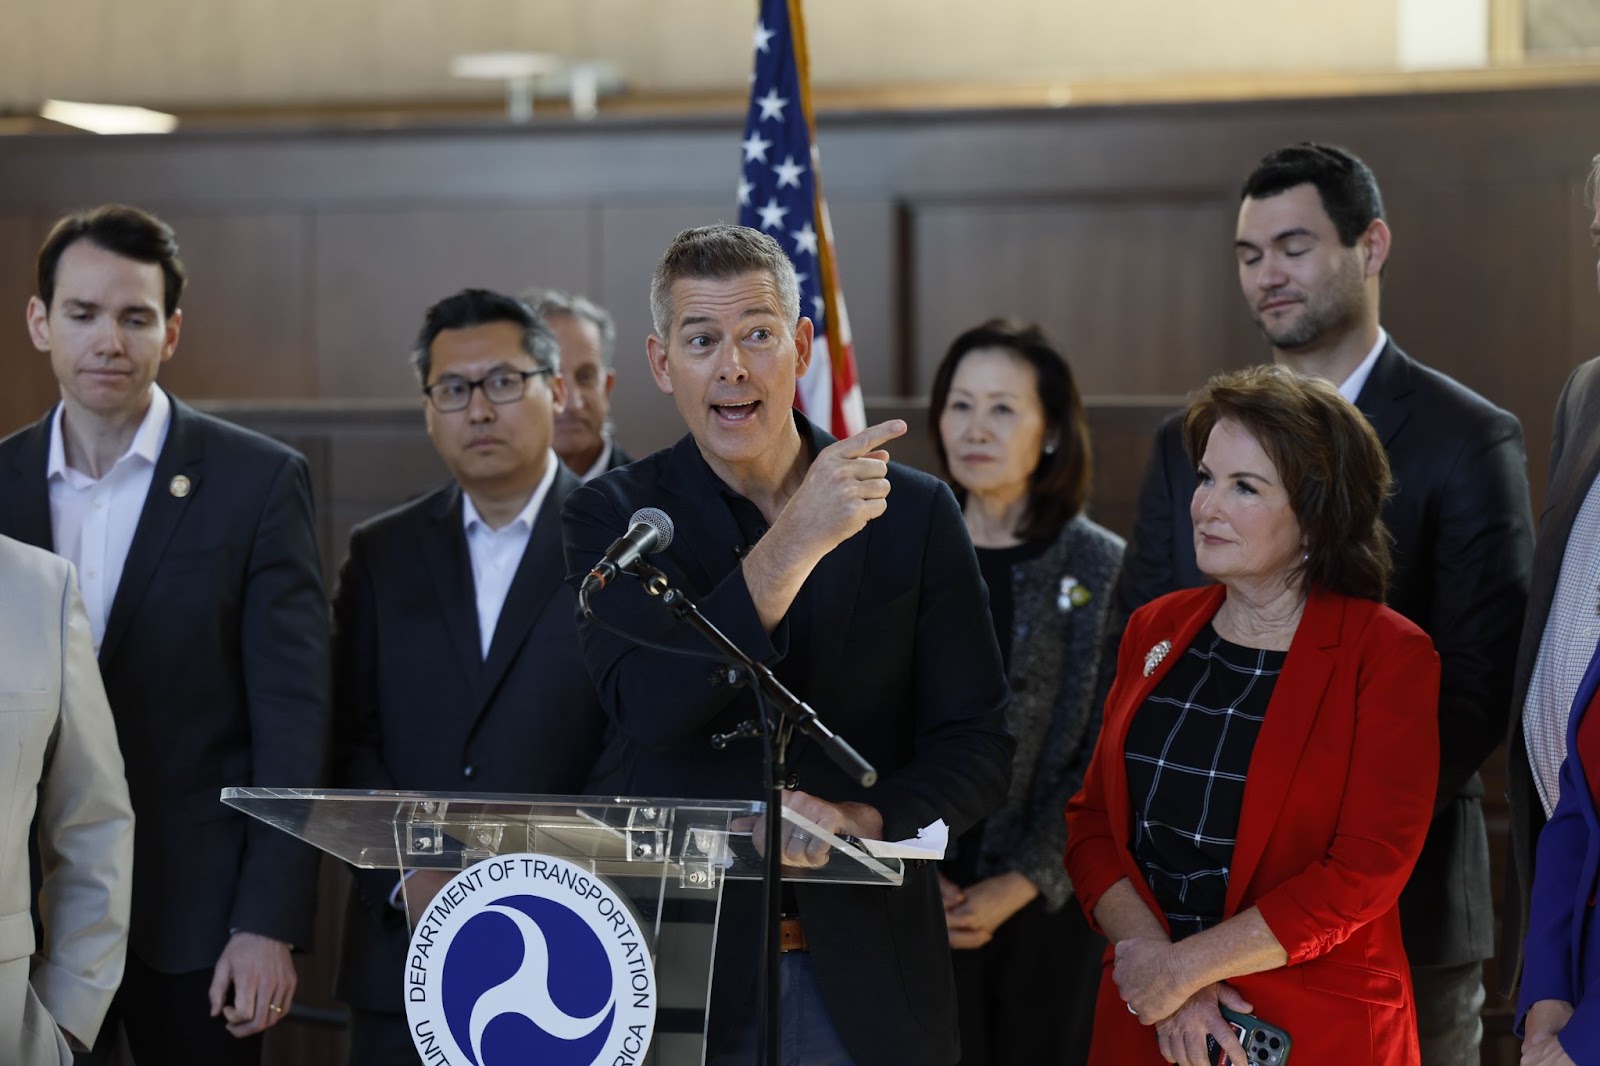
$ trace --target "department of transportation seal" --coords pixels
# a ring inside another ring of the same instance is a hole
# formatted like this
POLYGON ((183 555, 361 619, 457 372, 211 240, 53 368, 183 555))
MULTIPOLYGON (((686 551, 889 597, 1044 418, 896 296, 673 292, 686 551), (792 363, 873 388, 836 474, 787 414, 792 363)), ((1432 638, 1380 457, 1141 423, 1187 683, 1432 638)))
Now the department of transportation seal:
POLYGON ((407 1017, 413 1041, 424 1062, 434 1066, 491 1066, 534 1061, 547 1066, 626 1066, 642 1061, 653 1032, 658 998, 653 961, 641 926, 628 903, 605 880, 564 859, 536 854, 506 854, 486 859, 454 876, 435 896, 412 935, 405 976, 407 1017))

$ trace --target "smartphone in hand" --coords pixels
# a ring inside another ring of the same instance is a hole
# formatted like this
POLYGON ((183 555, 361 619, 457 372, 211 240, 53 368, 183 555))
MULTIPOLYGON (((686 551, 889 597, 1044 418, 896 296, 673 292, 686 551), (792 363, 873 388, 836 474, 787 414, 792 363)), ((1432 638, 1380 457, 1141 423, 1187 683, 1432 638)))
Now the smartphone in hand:
MULTIPOLYGON (((1248 1063, 1229 1064, 1231 1066, 1287 1066, 1292 1041, 1286 1031, 1253 1016, 1239 1013, 1219 1004, 1221 1014, 1234 1030, 1237 1038, 1249 1057, 1248 1063)), ((1225 1058, 1214 1038, 1208 1037, 1207 1043, 1211 1066, 1219 1066, 1225 1058)))

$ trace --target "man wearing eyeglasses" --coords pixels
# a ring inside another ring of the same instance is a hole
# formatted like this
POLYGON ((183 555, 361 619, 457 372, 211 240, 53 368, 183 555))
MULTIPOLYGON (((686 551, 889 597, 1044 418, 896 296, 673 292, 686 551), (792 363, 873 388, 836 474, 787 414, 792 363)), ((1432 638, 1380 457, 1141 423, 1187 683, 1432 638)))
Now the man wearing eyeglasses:
MULTIPOLYGON (((340 785, 355 788, 562 794, 579 792, 597 753, 603 721, 576 642, 574 591, 565 583, 559 511, 579 482, 552 452, 553 421, 565 398, 556 337, 522 300, 471 288, 428 309, 413 352, 428 434, 454 479, 440 490, 367 522, 354 530, 334 601, 334 686, 340 785)), ((393 871, 358 871, 346 924, 339 993, 352 1006, 351 1064, 417 1061, 405 1023, 402 987, 408 932, 406 906, 419 913, 444 880, 430 870, 413 874, 403 887, 393 871)))

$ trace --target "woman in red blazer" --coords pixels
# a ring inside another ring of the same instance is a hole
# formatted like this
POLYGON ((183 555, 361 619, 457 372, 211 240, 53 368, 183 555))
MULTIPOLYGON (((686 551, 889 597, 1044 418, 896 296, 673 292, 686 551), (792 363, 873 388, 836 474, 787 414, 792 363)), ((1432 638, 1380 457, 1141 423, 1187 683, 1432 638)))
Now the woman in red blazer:
POLYGON ((1199 566, 1219 584, 1169 595, 1136 612, 1126 628, 1101 735, 1082 790, 1068 805, 1066 865, 1081 906, 1111 942, 1097 1000, 1092 1064, 1208 1064, 1208 1036, 1236 1063, 1249 1062, 1219 1011, 1219 1003, 1288 1031, 1294 1066, 1412 1066, 1420 1061, 1414 1008, 1396 902, 1423 845, 1436 791, 1438 658, 1424 632, 1380 604, 1391 564, 1379 507, 1391 481, 1384 451, 1365 418, 1331 386, 1276 366, 1215 377, 1190 405, 1184 435, 1200 475, 1191 507, 1199 566))

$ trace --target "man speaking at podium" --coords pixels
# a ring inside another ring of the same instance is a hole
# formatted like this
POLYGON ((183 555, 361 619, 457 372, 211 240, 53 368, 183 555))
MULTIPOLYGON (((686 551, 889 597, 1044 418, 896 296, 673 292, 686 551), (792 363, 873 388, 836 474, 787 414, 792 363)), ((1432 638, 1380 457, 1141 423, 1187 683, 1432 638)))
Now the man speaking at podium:
MULTIPOLYGON (((766 664, 882 775, 870 791, 845 776, 804 736, 791 744, 785 803, 830 831, 898 840, 941 818, 956 835, 1001 803, 1008 785, 1013 745, 1003 723, 1008 694, 975 557, 950 490, 932 477, 888 461, 883 445, 905 431, 904 422, 888 421, 837 443, 792 410, 796 382, 812 358, 812 322, 799 316, 797 275, 778 243, 754 229, 720 225, 683 231, 670 245, 652 277, 649 361, 657 386, 672 397, 690 432, 676 444, 574 491, 563 512, 568 567, 581 575, 599 560, 639 507, 658 507, 675 521, 673 544, 651 559, 736 645, 766 664)), ((949 1064, 958 1058, 952 975, 935 868, 912 861, 899 888, 796 884, 786 895, 783 1013, 787 1064, 949 1064)), ((705 659, 653 650, 580 621, 584 657, 611 725, 590 789, 616 795, 763 798, 761 741, 733 740, 717 751, 710 740, 756 717, 754 698, 705 659)), ((708 1025, 708 1063, 750 1063, 757 1045, 761 893, 755 883, 735 883, 724 893, 708 1025)), ((606 623, 694 654, 709 648, 633 581, 621 580, 594 596, 592 606, 606 623)), ((825 849, 802 835, 785 838, 783 862, 802 867, 826 861, 825 849)))

